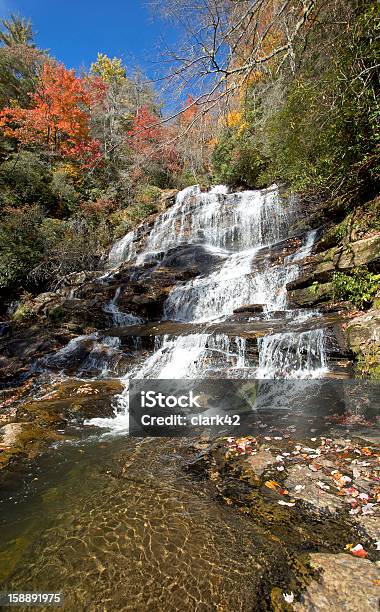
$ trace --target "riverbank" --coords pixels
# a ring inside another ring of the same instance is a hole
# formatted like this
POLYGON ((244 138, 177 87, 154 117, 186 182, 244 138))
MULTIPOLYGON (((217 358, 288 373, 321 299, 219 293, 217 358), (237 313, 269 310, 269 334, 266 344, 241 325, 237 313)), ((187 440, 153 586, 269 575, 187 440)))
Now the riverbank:
POLYGON ((283 554, 288 555, 287 566, 279 583, 272 583, 270 591, 271 610, 329 610, 333 601, 335 608, 375 610, 379 602, 380 568, 380 438, 377 434, 377 443, 356 437, 354 432, 345 430, 344 437, 320 437, 297 440, 285 435, 219 439, 207 447, 207 442, 202 443, 203 449, 191 460, 187 469, 198 478, 205 478, 211 483, 215 498, 246 516, 260 529, 269 533, 282 549, 283 554))

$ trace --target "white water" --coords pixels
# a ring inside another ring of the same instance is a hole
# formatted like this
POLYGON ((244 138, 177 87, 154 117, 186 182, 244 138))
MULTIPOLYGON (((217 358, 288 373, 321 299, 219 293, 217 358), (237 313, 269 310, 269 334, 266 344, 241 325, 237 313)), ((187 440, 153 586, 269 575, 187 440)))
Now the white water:
POLYGON ((104 312, 108 313, 111 317, 112 323, 115 327, 122 326, 135 325, 140 324, 144 322, 142 318, 136 316, 130 313, 124 313, 120 311, 117 304, 121 291, 121 287, 118 287, 113 298, 103 308, 104 312))
POLYGON ((133 231, 131 231, 113 245, 108 257, 108 265, 110 268, 114 268, 123 262, 131 259, 135 254, 135 247, 134 243, 135 235, 133 231))
POLYGON ((258 379, 293 378, 319 378, 326 372, 327 364, 324 346, 323 330, 318 329, 300 333, 286 333, 270 335, 264 337, 258 340, 259 355, 259 365, 256 375, 258 379))
POLYGON ((74 362, 78 362, 76 369, 78 377, 89 374, 94 375, 98 378, 106 377, 114 372, 114 368, 122 357, 122 353, 119 351, 120 339, 116 337, 104 336, 100 338, 97 332, 92 334, 79 336, 70 340, 68 344, 57 352, 42 359, 40 363, 45 367, 51 367, 60 368, 61 373, 71 369, 74 362))
MULTIPOLYGON (((286 284, 298 276, 298 262, 310 254, 315 240, 316 232, 308 232, 300 249, 286 258, 283 265, 271 265, 268 257, 258 273, 253 273, 255 260, 263 249, 288 237, 292 219, 296 211, 293 206, 287 207, 281 200, 276 186, 263 191, 250 191, 229 195, 226 188, 218 186, 207 193, 202 193, 197 185, 179 192, 174 206, 158 217, 146 242, 143 252, 136 254, 137 265, 169 249, 186 243, 203 244, 208 250, 222 252, 224 257, 218 269, 174 288, 168 297, 165 307, 165 318, 174 320, 206 323, 217 319, 222 320, 232 314, 235 309, 246 304, 263 304, 266 313, 287 310, 286 284)), ((207 324, 203 332, 184 336, 156 338, 155 350, 145 361, 128 372, 124 377, 125 391, 119 396, 115 419, 95 419, 90 423, 115 430, 128 429, 128 381, 132 378, 203 378, 221 372, 223 377, 290 378, 318 378, 327 371, 323 329, 302 333, 288 332, 266 336, 258 341, 259 364, 251 363, 246 355, 246 341, 242 338, 229 338, 223 334, 213 335, 207 332, 207 324)), ((133 236, 127 234, 111 251, 110 260, 114 261, 135 256, 132 248, 133 236)), ((115 317, 116 325, 120 313, 116 310, 117 294, 107 310, 115 317)), ((294 319, 300 321, 304 314, 295 314, 294 319)))

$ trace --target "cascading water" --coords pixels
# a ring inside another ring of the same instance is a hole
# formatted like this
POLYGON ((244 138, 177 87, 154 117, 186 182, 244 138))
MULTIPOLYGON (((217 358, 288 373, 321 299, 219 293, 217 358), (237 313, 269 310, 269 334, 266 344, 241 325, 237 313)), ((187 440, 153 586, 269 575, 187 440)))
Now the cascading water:
POLYGON ((117 304, 121 291, 121 287, 118 287, 112 300, 105 305, 103 309, 106 313, 110 314, 113 326, 123 326, 134 325, 138 324, 143 323, 143 319, 132 314, 128 313, 124 313, 120 311, 117 304))
POLYGON ((134 246, 135 235, 133 231, 131 231, 113 245, 108 257, 108 266, 111 268, 115 268, 120 264, 131 259, 135 254, 135 244, 134 246))
MULTIPOLYGON (((298 250, 285 258, 282 263, 271 264, 271 254, 277 245, 289 237, 296 210, 293 202, 282 202, 276 185, 266 190, 228 194, 226 187, 218 186, 207 193, 202 193, 197 185, 179 192, 174 206, 158 217, 141 253, 136 254, 136 265, 163 255, 171 248, 184 244, 202 245, 206 252, 217 250, 219 257, 218 267, 200 277, 178 285, 169 294, 165 306, 165 319, 205 324, 202 333, 173 336, 157 337, 154 353, 125 375, 125 392, 119 396, 116 420, 96 419, 95 424, 124 430, 128 420, 128 381, 132 378, 206 378, 221 375, 225 377, 296 378, 316 378, 326 372, 327 366, 324 343, 324 332, 320 329, 304 332, 289 332, 266 335, 258 341, 259 363, 247 357, 246 342, 243 338, 211 333, 207 329, 209 323, 216 320, 221 321, 232 315, 234 310, 247 304, 262 304, 264 309, 264 318, 275 311, 286 311, 286 284, 298 276, 298 262, 310 255, 317 232, 309 232, 298 250), (261 261, 261 265, 257 270, 256 263, 261 261)), ((130 246, 134 238, 129 234, 111 249, 110 260, 115 261, 128 246, 127 256, 134 257, 130 246)), ((117 324, 119 313, 115 310, 118 294, 107 308, 117 324)))
POLYGON ((258 378, 317 378, 326 372, 327 364, 324 348, 324 343, 323 330, 318 329, 300 333, 286 333, 270 335, 264 337, 258 340, 259 354, 259 367, 256 374, 258 378))

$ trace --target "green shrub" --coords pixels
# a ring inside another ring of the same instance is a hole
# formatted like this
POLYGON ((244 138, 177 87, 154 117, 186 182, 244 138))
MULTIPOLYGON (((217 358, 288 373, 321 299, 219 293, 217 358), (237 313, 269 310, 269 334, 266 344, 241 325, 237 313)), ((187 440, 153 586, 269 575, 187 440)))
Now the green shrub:
POLYGON ((59 207, 64 215, 66 215, 75 212, 77 208, 79 200, 79 196, 76 190, 72 179, 67 171, 63 167, 59 167, 53 170, 51 185, 51 192, 56 199, 59 207))
POLYGON ((325 14, 326 27, 315 28, 310 34, 309 47, 296 78, 290 80, 284 91, 282 104, 270 114, 265 124, 270 162, 269 172, 273 178, 284 180, 299 190, 313 189, 321 191, 334 190, 338 193, 352 192, 360 195, 363 201, 376 195, 379 173, 379 149, 380 139, 378 94, 377 85, 379 60, 374 42, 378 37, 378 26, 380 14, 380 4, 365 0, 357 4, 357 10, 351 14, 351 27, 337 31, 332 44, 325 44, 335 27, 325 14))
POLYGON ((160 188, 154 185, 145 185, 140 187, 136 190, 135 199, 139 204, 145 205, 149 205, 154 206, 158 204, 161 196, 162 192, 160 188))
POLYGON ((214 181, 218 183, 224 183, 233 187, 254 187, 259 188, 264 186, 261 176, 266 166, 266 162, 256 147, 250 134, 246 132, 241 133, 235 129, 225 129, 213 152, 212 158, 214 181))
POLYGON ((0 287, 4 288, 26 280, 28 273, 41 259, 44 247, 42 237, 40 233, 40 227, 43 217, 41 209, 37 206, 33 206, 20 209, 7 209, 0 223, 0 287))
POLYGON ((142 220, 151 214, 157 211, 156 205, 149 203, 138 203, 128 208, 128 212, 129 216, 132 221, 138 221, 142 220))
POLYGON ((333 275, 333 289, 335 298, 341 300, 347 300, 351 302, 360 309, 364 309, 371 306, 379 289, 380 281, 380 274, 373 274, 363 267, 355 269, 349 274, 341 272, 335 272, 333 275))
POLYGON ((2 204, 6 206, 13 206, 17 207, 27 205, 39 204, 49 209, 55 208, 55 199, 51 191, 50 186, 52 176, 50 171, 49 164, 45 161, 36 153, 28 151, 20 151, 9 156, 9 158, 0 165, 0 189, 2 204))

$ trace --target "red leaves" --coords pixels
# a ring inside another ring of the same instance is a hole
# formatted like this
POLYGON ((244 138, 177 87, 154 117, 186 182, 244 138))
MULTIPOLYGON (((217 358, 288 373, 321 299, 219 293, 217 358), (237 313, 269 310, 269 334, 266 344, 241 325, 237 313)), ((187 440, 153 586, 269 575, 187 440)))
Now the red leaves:
POLYGON ((25 144, 37 143, 57 152, 66 157, 74 158, 80 161, 84 167, 88 167, 97 162, 100 156, 99 144, 91 138, 89 127, 89 114, 93 96, 84 80, 75 76, 75 71, 66 69, 63 65, 46 62, 43 66, 37 85, 36 91, 31 95, 31 108, 10 107, 4 108, 0 114, 0 126, 6 136, 13 137, 25 144))
POLYGON ((364 558, 368 557, 368 553, 366 552, 361 544, 357 544, 356 546, 351 545, 353 544, 348 544, 345 548, 350 551, 352 555, 360 558, 364 558))
POLYGON ((160 124, 160 120, 158 116, 152 113, 144 106, 139 110, 137 115, 133 120, 132 126, 128 133, 130 140, 130 145, 134 152, 144 157, 162 164, 167 171, 172 172, 178 172, 181 167, 180 157, 173 141, 174 136, 171 127, 167 127, 160 124))
POLYGON ((163 129, 159 124, 159 118, 155 115, 149 112, 149 110, 144 106, 139 111, 136 117, 134 118, 131 130, 128 133, 132 140, 131 141, 132 147, 137 150, 140 150, 147 146, 155 143, 161 139, 163 131, 163 129))

